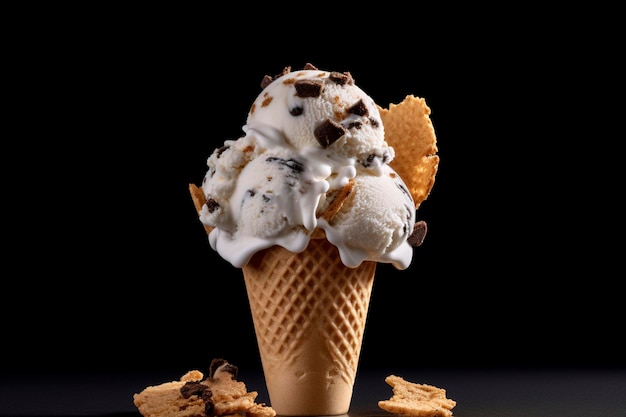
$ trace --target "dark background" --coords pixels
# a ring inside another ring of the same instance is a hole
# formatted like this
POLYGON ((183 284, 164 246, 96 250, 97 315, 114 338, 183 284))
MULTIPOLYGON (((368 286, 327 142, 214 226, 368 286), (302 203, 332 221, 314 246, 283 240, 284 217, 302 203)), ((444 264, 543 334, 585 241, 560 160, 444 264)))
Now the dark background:
POLYGON ((354 28, 339 18, 337 30, 317 31, 318 19, 296 14, 289 23, 250 22, 194 11, 180 15, 153 9, 129 14, 87 13, 38 32, 16 31, 29 47, 16 48, 11 82, 16 91, 8 115, 14 130, 5 141, 5 238, 2 307, 3 372, 119 372, 207 369, 212 357, 222 357, 241 367, 261 368, 241 273, 211 251, 188 193, 188 183, 201 183, 209 154, 225 140, 237 138, 264 74, 275 75, 287 65, 299 70, 309 61, 322 70, 350 71, 359 86, 383 106, 401 101, 408 94, 424 97, 432 112, 441 160, 435 186, 417 214, 430 225, 428 235, 406 271, 379 265, 360 362, 363 367, 506 368, 624 367, 624 342, 618 330, 623 323, 623 267, 618 263, 623 247, 614 186, 606 183, 618 177, 619 165, 607 164, 609 139, 617 136, 603 127, 615 114, 604 99, 610 88, 603 76, 613 67, 574 24, 553 33, 549 16, 515 26, 508 18, 486 25, 440 23, 430 25, 426 16, 397 16, 392 27, 378 26, 376 10, 354 28), (593 71, 581 70, 581 64, 594 62, 593 71))

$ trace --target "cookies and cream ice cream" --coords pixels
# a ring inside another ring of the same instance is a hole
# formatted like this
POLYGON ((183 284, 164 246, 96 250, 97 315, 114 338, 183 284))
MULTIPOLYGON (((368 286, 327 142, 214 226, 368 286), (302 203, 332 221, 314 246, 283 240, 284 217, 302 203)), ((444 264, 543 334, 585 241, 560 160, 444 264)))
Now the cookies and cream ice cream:
POLYGON ((208 158, 208 173, 201 186, 207 202, 202 209, 200 219, 204 224, 214 228, 209 235, 210 246, 236 267, 242 267, 257 251, 276 245, 293 252, 303 252, 316 228, 323 230, 328 240, 338 248, 343 264, 354 268, 366 260, 393 264, 397 269, 406 269, 411 262, 413 250, 408 240, 416 224, 416 204, 402 179, 390 165, 394 158, 394 150, 385 140, 385 131, 377 105, 355 82, 349 73, 322 71, 307 65, 307 69, 292 72, 288 70, 274 79, 266 79, 263 90, 251 106, 242 137, 237 140, 228 140, 208 158), (323 214, 338 193, 347 186, 352 190, 332 219, 326 219, 323 214))

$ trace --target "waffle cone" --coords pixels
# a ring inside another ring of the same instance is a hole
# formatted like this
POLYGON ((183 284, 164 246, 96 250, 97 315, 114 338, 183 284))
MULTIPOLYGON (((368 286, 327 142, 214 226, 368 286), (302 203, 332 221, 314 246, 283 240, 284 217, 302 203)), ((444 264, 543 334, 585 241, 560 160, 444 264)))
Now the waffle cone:
POLYGON ((346 414, 349 409, 359 358, 376 266, 375 262, 368 261, 356 268, 348 268, 342 264, 336 248, 325 239, 312 239, 304 252, 295 254, 277 246, 259 252, 242 268, 271 405, 277 414, 294 416, 346 414))

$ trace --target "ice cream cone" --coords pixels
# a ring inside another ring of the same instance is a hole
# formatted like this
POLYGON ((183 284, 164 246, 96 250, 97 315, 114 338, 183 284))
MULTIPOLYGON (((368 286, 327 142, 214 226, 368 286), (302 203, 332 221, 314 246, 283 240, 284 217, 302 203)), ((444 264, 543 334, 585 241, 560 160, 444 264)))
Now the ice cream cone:
MULTIPOLYGON (((352 238, 347 244, 343 231, 332 222, 351 224, 348 220, 356 220, 356 227, 347 226, 348 234, 361 235, 355 232, 361 221, 381 213, 366 209, 370 201, 383 201, 387 195, 379 189, 387 185, 397 193, 392 207, 399 208, 403 236, 408 236, 406 189, 410 193, 416 210, 429 195, 439 164, 435 135, 429 116, 430 110, 423 99, 408 95, 402 103, 379 110, 386 140, 396 151, 395 157, 385 169, 386 175, 374 176, 367 169, 371 157, 383 163, 391 156, 382 144, 359 159, 361 144, 356 139, 365 131, 355 128, 354 163, 336 171, 333 184, 340 184, 337 178, 358 167, 360 171, 340 189, 329 190, 309 208, 327 224, 311 231, 311 239, 306 250, 297 254, 277 245, 258 252, 242 267, 271 406, 281 416, 339 415, 349 413, 376 266, 375 261, 364 261, 355 268, 346 267, 340 258, 338 248, 326 239, 325 230, 335 232, 334 243, 360 246, 359 238, 352 238), (398 175, 405 181, 396 183, 382 182, 398 175), (359 197, 358 204, 343 204, 359 197), (376 187, 363 185, 372 180, 376 187)), ((289 203, 298 188, 297 202, 307 202, 306 195, 297 184, 305 182, 307 191, 315 191, 316 177, 307 178, 305 165, 319 162, 307 159, 308 152, 300 152, 297 158, 284 160, 282 151, 265 150, 266 140, 258 150, 253 135, 246 135, 241 142, 234 142, 214 152, 209 159, 210 169, 203 186, 213 193, 207 206, 204 191, 190 183, 192 199, 207 233, 211 233, 221 216, 230 221, 235 212, 228 207, 238 207, 238 216, 248 219, 240 213, 244 204, 261 220, 266 217, 269 228, 302 214, 302 207, 289 203), (224 186, 223 181, 236 175, 244 182, 233 187, 224 186), (233 199, 231 188, 248 191, 245 198, 233 199), (252 155, 261 149, 270 156, 261 159, 252 155), (281 201, 287 206, 287 213, 275 209, 281 201), (297 213, 290 217, 288 212, 295 207, 297 213)), ((328 77, 324 85, 338 91, 332 103, 353 103, 342 86, 352 86, 354 80, 348 75, 319 73, 316 79, 301 83, 294 79, 275 84, 253 106, 247 122, 261 121, 259 135, 268 127, 284 133, 284 125, 294 132, 308 134, 289 137, 305 149, 310 150, 319 144, 331 155, 333 143, 345 130, 332 119, 342 114, 368 116, 363 100, 328 115, 329 119, 309 132, 286 115, 301 116, 302 112, 280 112, 269 104, 283 103, 289 100, 274 100, 274 96, 309 98, 321 96, 319 77, 328 77), (293 93, 291 84, 301 87, 293 93)), ((409 264, 411 251, 401 250, 393 260, 388 252, 371 255, 367 259, 392 260, 402 267, 409 264)), ((383 141, 372 117, 351 126, 368 126, 368 142, 383 141)), ((286 221, 288 231, 279 230, 267 240, 274 245, 277 237, 284 238, 303 231, 286 221)), ((418 222, 412 236, 415 245, 420 245, 426 231, 424 222, 418 222)), ((380 242, 375 237, 362 240, 374 246, 380 242)), ((227 232, 212 237, 230 239, 227 232)), ((236 251, 219 252, 224 257, 233 255, 236 251)), ((335 109, 334 104, 325 103, 323 108, 335 109)), ((334 164, 322 163, 330 170, 334 164)))
MULTIPOLYGON (((376 262, 366 261, 356 268, 349 268, 342 263, 337 248, 326 240, 323 230, 315 229, 306 251, 299 253, 293 253, 279 246, 274 246, 256 253, 248 263, 242 267, 271 406, 281 416, 338 415, 347 413, 350 406, 376 267, 376 262)), ((323 217, 331 218, 351 193, 353 182, 349 182, 332 200, 323 217)), ((190 183, 189 188, 196 209, 199 213, 206 200, 200 188, 190 183)), ((205 226, 209 234, 212 228, 205 226)))
POLYGON ((277 414, 295 416, 347 414, 350 406, 375 272, 376 263, 368 261, 355 268, 348 268, 342 264, 337 249, 325 239, 312 239, 307 249, 301 253, 292 253, 278 246, 257 253, 248 264, 243 267, 243 271, 271 405, 277 414))

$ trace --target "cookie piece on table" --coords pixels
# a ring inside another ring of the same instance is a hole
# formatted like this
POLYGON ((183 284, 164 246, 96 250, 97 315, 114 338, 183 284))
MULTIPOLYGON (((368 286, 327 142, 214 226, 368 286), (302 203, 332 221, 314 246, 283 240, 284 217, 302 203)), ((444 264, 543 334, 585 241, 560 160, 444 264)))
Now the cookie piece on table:
POLYGON ((409 382, 400 377, 393 375, 389 375, 384 381, 393 388, 393 396, 388 400, 379 401, 378 404, 380 408, 392 413, 421 417, 448 417, 452 416, 452 408, 457 404, 453 400, 446 398, 446 390, 429 385, 409 382))
POLYGON ((271 407, 254 402, 258 394, 256 391, 248 392, 244 383, 237 380, 237 367, 221 359, 215 359, 211 362, 209 377, 205 379, 202 372, 195 370, 190 371, 181 377, 179 381, 168 382, 154 386, 149 386, 139 393, 134 394, 133 401, 143 417, 212 417, 233 416, 256 417, 275 417, 276 413, 271 407))

